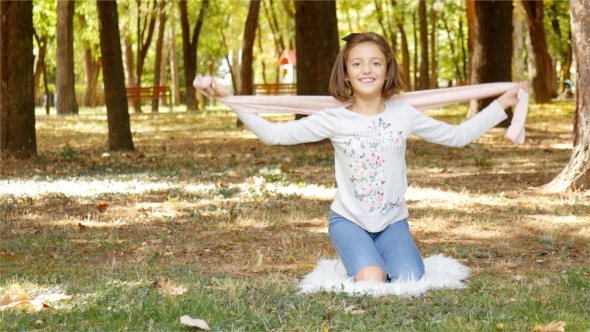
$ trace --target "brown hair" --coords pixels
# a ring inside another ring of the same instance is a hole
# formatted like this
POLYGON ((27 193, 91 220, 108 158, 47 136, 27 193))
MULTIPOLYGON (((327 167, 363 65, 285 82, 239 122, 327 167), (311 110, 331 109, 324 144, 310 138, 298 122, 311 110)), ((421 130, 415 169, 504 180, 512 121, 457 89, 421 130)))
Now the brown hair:
POLYGON ((347 77, 346 64, 350 50, 355 46, 367 42, 372 42, 378 46, 385 56, 387 67, 385 82, 382 92, 382 98, 388 99, 403 89, 403 84, 399 76, 399 68, 393 50, 387 42, 384 37, 373 32, 365 32, 363 33, 355 33, 350 35, 345 38, 347 42, 340 52, 333 67, 330 80, 329 89, 329 93, 335 98, 341 101, 349 101, 353 95, 350 84, 346 79, 347 77))

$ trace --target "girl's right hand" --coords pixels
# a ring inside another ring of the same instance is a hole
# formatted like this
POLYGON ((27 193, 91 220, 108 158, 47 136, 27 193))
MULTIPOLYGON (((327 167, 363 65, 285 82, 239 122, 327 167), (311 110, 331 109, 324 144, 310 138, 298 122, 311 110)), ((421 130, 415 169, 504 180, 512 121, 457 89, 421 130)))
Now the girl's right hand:
POLYGON ((196 89, 201 91, 204 94, 210 97, 224 97, 233 95, 233 93, 224 87, 219 84, 210 76, 205 76, 197 75, 193 81, 193 85, 196 89))

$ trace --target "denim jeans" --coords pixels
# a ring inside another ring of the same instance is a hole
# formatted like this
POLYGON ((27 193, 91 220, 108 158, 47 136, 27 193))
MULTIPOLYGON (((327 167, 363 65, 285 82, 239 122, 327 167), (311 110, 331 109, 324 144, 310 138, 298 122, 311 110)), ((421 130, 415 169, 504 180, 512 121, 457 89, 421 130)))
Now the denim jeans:
POLYGON ((407 279, 421 279, 424 274, 424 263, 416 244, 410 232, 407 220, 401 220, 387 226, 383 231, 375 233, 368 232, 353 222, 330 210, 329 221, 329 234, 334 247, 350 277, 355 277, 362 268, 370 266, 378 266, 386 272, 388 280, 407 279))

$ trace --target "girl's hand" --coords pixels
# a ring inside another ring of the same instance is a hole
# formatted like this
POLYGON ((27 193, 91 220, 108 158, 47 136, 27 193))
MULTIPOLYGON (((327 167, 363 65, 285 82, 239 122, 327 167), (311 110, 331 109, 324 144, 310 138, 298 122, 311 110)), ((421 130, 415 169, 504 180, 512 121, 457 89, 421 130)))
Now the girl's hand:
POLYGON ((197 75, 193 81, 193 86, 198 90, 199 90, 209 97, 224 97, 233 95, 233 93, 224 87, 220 85, 210 76, 205 76, 197 75))
POLYGON ((518 101, 517 96, 519 90, 522 89, 526 92, 528 92, 527 83, 525 82, 521 82, 517 84, 514 87, 507 91, 499 97, 497 99, 503 109, 508 109, 506 108, 512 107, 516 105, 518 101))

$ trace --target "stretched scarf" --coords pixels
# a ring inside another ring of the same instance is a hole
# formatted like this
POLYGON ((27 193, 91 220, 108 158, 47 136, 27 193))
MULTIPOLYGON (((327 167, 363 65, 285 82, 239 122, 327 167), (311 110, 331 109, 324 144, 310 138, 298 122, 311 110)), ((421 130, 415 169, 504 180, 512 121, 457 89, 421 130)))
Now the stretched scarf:
MULTIPOLYGON (((348 104, 329 96, 238 96, 216 97, 215 98, 232 109, 239 112, 262 113, 293 113, 309 115, 326 108, 335 108, 348 104)), ((423 90, 408 92, 394 96, 387 101, 403 102, 407 103, 419 110, 423 110, 461 103, 476 99, 483 99, 498 96, 510 89, 517 83, 505 82, 507 83, 489 83, 457 87, 423 90)), ((517 96, 518 100, 511 124, 508 129, 506 135, 513 143, 520 144, 525 141, 525 122, 529 104, 528 93, 520 89, 517 96)), ((207 88, 211 83, 211 78, 196 77, 193 83, 195 87, 205 94, 202 89, 207 88)))

